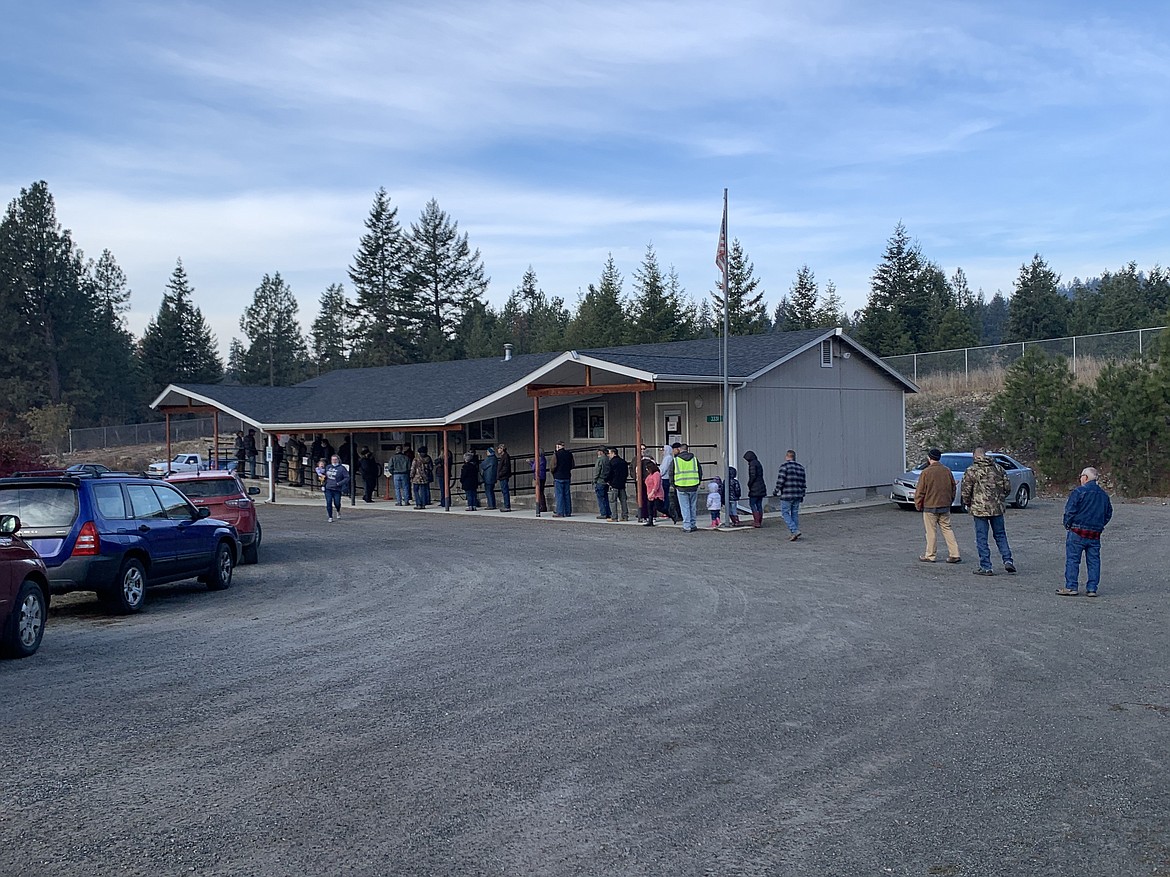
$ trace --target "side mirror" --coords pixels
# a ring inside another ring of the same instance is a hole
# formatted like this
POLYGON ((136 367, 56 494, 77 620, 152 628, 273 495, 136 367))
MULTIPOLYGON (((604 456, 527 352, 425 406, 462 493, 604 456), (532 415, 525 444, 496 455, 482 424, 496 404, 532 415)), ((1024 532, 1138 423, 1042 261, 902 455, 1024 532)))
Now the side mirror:
POLYGON ((261 495, 261 490, 257 487, 249 487, 247 491, 248 495, 252 496, 261 495))
POLYGON ((18 516, 10 514, 0 515, 0 536, 11 536, 17 533, 21 527, 21 522, 18 516))
POLYGON ((199 507, 197 510, 197 519, 203 519, 211 517, 211 510, 206 507, 199 507))

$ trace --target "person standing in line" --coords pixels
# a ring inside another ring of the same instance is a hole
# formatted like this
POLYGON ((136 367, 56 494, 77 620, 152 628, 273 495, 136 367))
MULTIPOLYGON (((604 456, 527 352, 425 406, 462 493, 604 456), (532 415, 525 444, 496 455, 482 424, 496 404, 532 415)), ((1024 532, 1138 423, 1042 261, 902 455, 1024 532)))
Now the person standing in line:
POLYGON ((334 454, 329 465, 324 467, 324 491, 329 522, 333 522, 335 517, 340 517, 342 497, 348 490, 350 485, 350 474, 348 469, 341 461, 339 455, 334 454))
POLYGON ((478 503, 477 490, 480 471, 479 465, 476 455, 470 451, 465 453, 460 475, 460 483, 465 493, 467 501, 466 510, 471 511, 478 510, 478 503))
POLYGON ((611 446, 608 450, 608 468, 606 477, 610 492, 609 503, 610 511, 609 520, 613 521, 616 513, 620 507, 620 521, 628 521, 627 485, 629 478, 629 465, 620 455, 617 448, 611 446))
POLYGON ((612 520, 612 510, 610 506, 608 495, 608 478, 610 465, 606 447, 602 446, 598 448, 593 477, 593 484, 598 506, 597 519, 612 520))
POLYGON ((409 504, 409 484, 410 462, 404 453, 401 445, 395 446, 395 452, 389 461, 390 472, 394 489, 396 506, 403 506, 409 504))
POLYGON ((431 501, 431 486, 435 477, 435 464, 433 458, 429 455, 428 450, 425 446, 420 446, 417 451, 417 457, 423 461, 423 472, 425 480, 422 487, 422 504, 424 508, 430 505, 431 501))
POLYGON ((681 516, 677 511, 677 502, 672 487, 673 470, 675 458, 679 444, 665 444, 663 448, 664 453, 659 465, 664 496, 664 505, 663 514, 671 519, 672 523, 678 523, 681 516))
POLYGON ((689 450, 689 445, 682 443, 677 443, 671 447, 677 449, 673 465, 673 477, 672 482, 681 514, 684 533, 694 532, 697 528, 696 520, 699 484, 703 481, 701 464, 689 450))
POLYGON ((572 515, 571 486, 572 471, 575 467, 575 463, 572 453, 564 448, 564 441, 557 441, 555 448, 552 472, 554 483, 555 507, 554 517, 567 517, 572 515))
POLYGON ((961 501, 969 510, 974 526, 979 565, 973 572, 979 576, 994 576, 988 539, 989 527, 993 535, 1006 572, 1015 573, 1016 569, 1006 534, 1004 518, 1005 510, 1005 499, 1011 491, 1010 482, 1005 472, 992 458, 987 456, 984 447, 974 447, 972 465, 965 470, 961 485, 961 501))
POLYGON ((425 448, 420 448, 411 464, 409 477, 413 494, 415 509, 424 509, 428 503, 426 492, 428 481, 427 463, 428 459, 425 454, 425 448))
POLYGON ((437 467, 436 475, 439 487, 440 499, 440 507, 449 509, 451 505, 451 496, 456 473, 454 465, 453 452, 448 448, 441 458, 446 462, 440 463, 437 467))
MULTIPOLYGON (((643 487, 639 508, 639 516, 638 523, 644 523, 652 515, 656 515, 656 504, 649 498, 645 485, 647 478, 651 472, 658 472, 658 465, 646 446, 642 444, 638 472, 638 476, 642 483, 643 487)), ((659 484, 661 479, 659 474, 659 484)))
POLYGON ((536 490, 536 504, 537 514, 548 512, 546 498, 547 456, 543 449, 538 449, 537 453, 531 464, 533 471, 536 490))
POLYGON ((373 503, 373 495, 376 491, 380 468, 375 457, 368 446, 363 446, 359 456, 358 469, 363 481, 363 503, 373 503))
POLYGON ((236 464, 236 473, 241 478, 246 477, 246 470, 245 466, 246 454, 245 440, 243 430, 238 430, 235 434, 234 441, 236 464))
POLYGON ((272 443, 272 461, 273 471, 272 475, 274 483, 278 483, 281 479, 281 473, 283 460, 285 452, 285 446, 279 441, 272 443))
POLYGON ((742 489, 737 476, 737 469, 734 467, 729 467, 729 481, 726 486, 727 496, 728 516, 731 527, 737 527, 741 526, 738 513, 738 503, 742 496, 742 489))
POLYGON ((504 444, 499 444, 496 453, 498 464, 497 476, 501 494, 501 512, 511 512, 510 495, 510 481, 513 475, 513 470, 511 458, 504 444))
POLYGON ((296 434, 292 434, 286 445, 286 453, 288 457, 288 486, 300 486, 303 478, 303 468, 302 457, 304 450, 296 434))
POLYGON ((720 525, 720 514, 723 502, 720 486, 717 479, 712 479, 708 482, 707 491, 706 504, 711 520, 710 529, 717 529, 720 525))
POLYGON ((1067 532, 1066 543, 1065 587, 1055 592, 1062 596, 1078 596, 1080 564, 1082 553, 1085 558, 1087 573, 1085 594, 1096 598, 1100 580, 1100 538, 1113 513, 1112 503, 1107 493, 1100 486, 1098 469, 1087 466, 1079 476, 1080 486, 1073 490, 1067 499, 1063 515, 1063 522, 1067 532))
POLYGON ((764 514, 764 500, 768 494, 763 467, 754 451, 748 450, 742 455, 748 466, 747 473, 749 506, 753 520, 752 528, 761 528, 764 514))
POLYGON ((256 473, 257 447, 255 437, 256 429, 249 429, 244 439, 244 444, 248 467, 249 472, 248 477, 254 479, 257 477, 256 473))
POLYGON ((790 448, 786 453, 784 462, 779 469, 773 496, 779 497, 782 518, 790 531, 790 541, 797 541, 801 535, 799 527, 799 508, 805 497, 806 489, 806 475, 804 467, 796 461, 796 452, 790 448))
POLYGON ((646 467, 646 474, 644 478, 644 501, 647 513, 644 517, 643 526, 654 526, 658 511, 663 502, 663 490, 660 470, 651 456, 644 460, 646 467))
POLYGON ((955 479, 949 468, 941 464, 941 450, 932 447, 928 452, 928 465, 920 473, 915 496, 915 507, 922 512, 926 536, 926 552, 918 558, 923 562, 936 562, 937 537, 936 528, 942 531, 948 550, 947 563, 961 563, 960 551, 950 523, 950 510, 955 497, 955 479))
POLYGON ((496 457, 494 448, 489 446, 486 450, 484 459, 480 462, 481 478, 484 487, 487 509, 492 510, 496 509, 495 489, 498 476, 498 461, 496 457))

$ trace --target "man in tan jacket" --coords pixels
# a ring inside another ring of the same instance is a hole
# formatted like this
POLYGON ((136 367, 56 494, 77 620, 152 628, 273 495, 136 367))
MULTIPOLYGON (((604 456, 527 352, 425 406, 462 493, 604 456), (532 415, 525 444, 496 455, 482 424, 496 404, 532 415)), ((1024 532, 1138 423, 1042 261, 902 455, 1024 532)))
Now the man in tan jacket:
POLYGON ((955 495, 956 486, 952 472, 940 463, 941 451, 932 447, 928 452, 928 464, 919 477, 915 497, 915 507, 923 513, 926 536, 926 551, 918 560, 925 562, 935 562, 937 542, 936 527, 942 531, 948 550, 947 563, 960 563, 961 559, 958 545, 950 524, 950 511, 955 495))

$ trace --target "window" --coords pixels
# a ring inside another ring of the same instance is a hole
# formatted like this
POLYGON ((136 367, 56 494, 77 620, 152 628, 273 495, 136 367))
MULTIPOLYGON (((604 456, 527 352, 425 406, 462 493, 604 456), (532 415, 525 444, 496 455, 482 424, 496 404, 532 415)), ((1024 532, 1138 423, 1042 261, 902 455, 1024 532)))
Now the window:
POLYGON ((183 494, 174 488, 157 485, 155 489, 163 506, 166 517, 172 520, 192 520, 191 508, 183 494))
POLYGON ((466 428, 467 438, 469 443, 482 443, 491 444, 496 442, 496 418, 486 420, 468 423, 466 428))
POLYGON ((93 494, 99 514, 106 520, 126 520, 128 516, 121 486, 117 484, 93 484, 93 494))
POLYGON ((582 405, 580 406, 572 406, 571 413, 570 436, 573 441, 585 441, 595 439, 605 440, 607 436, 606 425, 606 405, 582 405))
POLYGON ((19 516, 23 527, 28 529, 45 528, 70 528, 77 516, 79 508, 77 489, 67 486, 55 487, 13 487, 0 490, 0 514, 13 514, 19 516))
POLYGON ((131 484, 126 486, 136 519, 166 518, 166 514, 151 485, 131 484))
POLYGON ((820 365, 824 368, 832 367, 832 343, 831 339, 826 339, 821 342, 820 347, 820 365))

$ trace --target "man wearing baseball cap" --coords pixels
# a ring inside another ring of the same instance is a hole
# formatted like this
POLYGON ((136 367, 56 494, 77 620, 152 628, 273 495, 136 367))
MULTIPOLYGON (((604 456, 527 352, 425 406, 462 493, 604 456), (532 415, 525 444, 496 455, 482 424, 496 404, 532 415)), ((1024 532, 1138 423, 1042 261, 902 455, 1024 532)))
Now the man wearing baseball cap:
POLYGON ((554 517, 567 517, 572 515, 571 492, 571 481, 572 473, 575 463, 572 453, 566 449, 564 441, 556 441, 552 471, 554 482, 555 510, 554 517))
POLYGON ((960 563, 961 559, 958 545, 950 524, 950 510, 955 497, 956 484, 950 469, 941 464, 941 450, 932 447, 928 452, 928 464, 920 473, 915 496, 915 506, 923 515, 926 537, 926 551, 918 560, 935 563, 937 540, 936 528, 942 531, 948 550, 947 563, 960 563))

